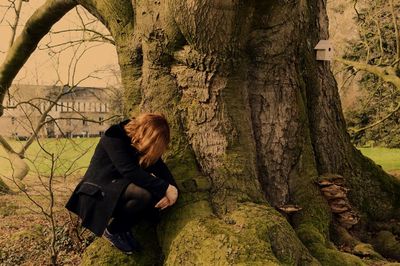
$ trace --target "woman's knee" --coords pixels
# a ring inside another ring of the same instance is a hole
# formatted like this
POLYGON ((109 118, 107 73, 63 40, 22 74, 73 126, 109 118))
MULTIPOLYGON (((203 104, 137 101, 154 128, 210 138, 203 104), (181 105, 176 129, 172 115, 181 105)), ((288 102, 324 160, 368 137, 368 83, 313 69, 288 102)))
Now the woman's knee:
POLYGON ((147 190, 132 183, 130 184, 129 184, 125 192, 126 198, 128 201, 131 200, 136 200, 136 201, 141 203, 142 204, 146 204, 150 202, 152 197, 151 193, 147 190))

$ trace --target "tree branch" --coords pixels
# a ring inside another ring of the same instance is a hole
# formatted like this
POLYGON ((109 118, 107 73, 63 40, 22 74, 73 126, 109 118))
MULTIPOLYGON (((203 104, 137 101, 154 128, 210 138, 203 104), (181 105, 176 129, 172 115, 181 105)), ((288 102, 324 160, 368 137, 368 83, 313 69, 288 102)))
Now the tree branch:
POLYGON ((89 41, 97 38, 101 39, 105 42, 115 45, 115 41, 112 39, 110 35, 107 35, 95 30, 86 28, 77 28, 73 29, 63 30, 58 31, 54 31, 50 32, 53 34, 57 34, 69 32, 86 32, 93 33, 94 36, 90 36, 92 37, 87 39, 89 39, 89 41))
POLYGON ((391 0, 389 1, 390 5, 391 13, 394 26, 395 33, 396 47, 396 59, 399 60, 400 58, 400 37, 398 28, 397 23, 397 18, 396 13, 394 9, 394 7, 393 0, 391 0))
POLYGON ((357 69, 358 70, 362 70, 368 72, 377 76, 381 78, 386 82, 388 82, 392 84, 399 90, 400 90, 400 77, 397 76, 394 68, 390 66, 380 66, 372 65, 364 63, 352 61, 340 58, 336 58, 335 60, 349 66, 351 66, 357 69))
POLYGON ((349 132, 350 130, 353 134, 361 132, 376 126, 382 123, 388 119, 398 111, 400 110, 400 103, 398 103, 396 107, 384 117, 373 123, 361 128, 357 129, 353 128, 349 128, 349 132))
POLYGON ((8 52, 7 56, 0 68, 0 117, 3 113, 3 107, 2 103, 6 92, 10 86, 14 78, 36 48, 39 42, 49 31, 52 26, 77 4, 74 0, 47 0, 45 4, 40 7, 30 18, 27 22, 21 34, 17 39, 8 52))

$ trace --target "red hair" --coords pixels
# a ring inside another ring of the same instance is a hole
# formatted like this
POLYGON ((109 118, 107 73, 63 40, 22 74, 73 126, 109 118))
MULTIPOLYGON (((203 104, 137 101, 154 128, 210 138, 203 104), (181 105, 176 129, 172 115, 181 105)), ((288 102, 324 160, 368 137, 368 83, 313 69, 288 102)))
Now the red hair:
POLYGON ((132 144, 142 155, 139 162, 140 165, 145 168, 155 163, 165 151, 170 141, 170 130, 168 122, 163 115, 152 113, 144 113, 132 119, 123 127, 131 139, 132 144))

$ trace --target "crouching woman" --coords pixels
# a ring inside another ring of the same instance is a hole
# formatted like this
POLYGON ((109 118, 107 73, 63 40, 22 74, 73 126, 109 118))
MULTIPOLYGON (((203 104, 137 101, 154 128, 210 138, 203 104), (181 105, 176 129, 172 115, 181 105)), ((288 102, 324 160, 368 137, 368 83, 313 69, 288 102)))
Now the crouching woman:
POLYGON ((100 139, 85 175, 74 191, 66 205, 67 209, 77 214, 82 219, 82 225, 98 236, 102 235, 120 250, 127 253, 140 250, 140 245, 131 233, 130 229, 136 221, 146 213, 152 212, 157 209, 162 210, 172 205, 176 202, 178 195, 177 185, 169 170, 160 157, 165 151, 170 140, 170 132, 168 123, 162 115, 148 113, 144 113, 133 119, 111 126, 100 139))

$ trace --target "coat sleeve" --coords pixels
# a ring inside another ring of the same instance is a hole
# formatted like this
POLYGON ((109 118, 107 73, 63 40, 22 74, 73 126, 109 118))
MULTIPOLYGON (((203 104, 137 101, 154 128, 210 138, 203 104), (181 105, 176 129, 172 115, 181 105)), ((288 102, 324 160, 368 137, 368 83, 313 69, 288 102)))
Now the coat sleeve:
POLYGON ((162 159, 160 158, 154 165, 154 169, 153 171, 156 176, 161 178, 168 182, 170 184, 178 188, 177 184, 172 174, 165 163, 164 163, 162 159))
POLYGON ((113 164, 123 177, 128 178, 135 184, 146 189, 158 198, 162 198, 165 194, 169 183, 162 179, 153 176, 140 167, 138 161, 138 156, 132 147, 120 138, 116 137, 110 137, 105 135, 101 138, 100 142, 103 147, 108 155, 113 164))

